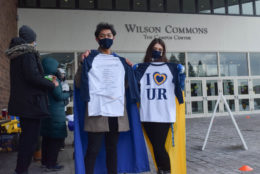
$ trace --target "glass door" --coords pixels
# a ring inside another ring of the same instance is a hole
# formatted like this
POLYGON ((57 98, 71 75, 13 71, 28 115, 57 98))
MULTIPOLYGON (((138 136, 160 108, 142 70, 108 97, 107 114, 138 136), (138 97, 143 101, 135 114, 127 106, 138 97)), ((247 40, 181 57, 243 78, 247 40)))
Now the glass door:
POLYGON ((249 90, 251 94, 251 104, 253 108, 252 110, 256 112, 259 112, 260 110, 260 79, 256 79, 258 78, 250 80, 252 83, 252 90, 249 90))
MULTIPOLYGON (((231 111, 231 112, 235 112, 237 110, 235 106, 237 105, 235 101, 236 97, 235 96, 234 80, 232 79, 223 79, 222 82, 222 90, 221 90, 223 93, 224 97, 225 97, 231 111)), ((224 105, 224 112, 228 112, 227 108, 224 105)))
MULTIPOLYGON (((214 79, 207 79, 205 80, 206 82, 206 88, 205 86, 206 93, 206 97, 205 95, 207 108, 207 113, 210 114, 214 112, 215 106, 217 102, 219 91, 220 80, 214 79)), ((217 113, 219 113, 220 110, 218 109, 220 108, 218 105, 216 112, 217 113)))
MULTIPOLYGON (((258 112, 260 111, 260 79, 255 79, 251 80, 248 78, 239 78, 235 77, 233 78, 199 78, 187 79, 186 82, 187 91, 186 92, 187 116, 192 117, 211 116, 214 111, 218 96, 221 91, 226 99, 231 111, 236 114, 247 114, 253 111, 258 112)), ((216 111, 216 115, 228 115, 228 110, 221 99, 216 111)))
POLYGON ((250 99, 249 94, 249 82, 248 84, 249 80, 247 79, 237 79, 237 91, 238 89, 237 97, 239 106, 238 110, 243 112, 246 111, 250 111, 250 107, 249 103, 250 99))
POLYGON ((188 74, 188 77, 186 81, 186 97, 187 113, 187 117, 191 117, 198 116, 198 117, 205 116, 209 113, 213 113, 215 105, 217 99, 219 87, 217 86, 219 85, 217 80, 218 78, 217 53, 202 53, 194 52, 192 53, 187 53, 187 64, 186 62, 187 67, 186 74, 188 74))
MULTIPOLYGON (((231 79, 223 79, 223 94, 226 99, 231 111, 238 114, 244 114, 248 113, 253 110, 252 97, 252 95, 250 95, 252 90, 251 80, 247 77, 235 77, 231 79)), ((226 107, 224 107, 224 112, 228 112, 226 107)))
MULTIPOLYGON (((201 78, 197 79, 191 78, 193 79, 187 79, 186 82, 186 94, 187 116, 190 117, 198 117, 210 115, 213 113, 218 97, 219 91, 219 86, 221 85, 221 81, 215 78, 201 78)), ((218 114, 220 110, 218 105, 216 113, 218 114)))
POLYGON ((190 80, 190 100, 191 110, 191 114, 202 114, 204 113, 204 109, 205 107, 203 101, 203 81, 201 80, 190 80))

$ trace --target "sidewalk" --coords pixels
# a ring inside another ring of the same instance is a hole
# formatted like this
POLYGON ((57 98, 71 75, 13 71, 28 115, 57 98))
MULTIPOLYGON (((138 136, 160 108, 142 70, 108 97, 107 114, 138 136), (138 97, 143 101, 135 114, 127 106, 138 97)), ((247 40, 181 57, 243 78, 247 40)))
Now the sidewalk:
MULTIPOLYGON (((252 172, 246 172, 249 174, 260 174, 260 137, 259 139, 260 131, 260 115, 254 115, 248 119, 244 116, 239 116, 235 117, 236 120, 249 149, 248 151, 243 150, 242 143, 229 116, 215 118, 215 119, 208 141, 206 148, 203 152, 201 150, 208 127, 209 126, 210 118, 198 118, 186 119, 186 135, 187 167, 187 174, 242 174, 238 169, 244 165, 248 165, 254 169, 252 172)), ((73 138, 73 133, 69 131, 69 136, 66 140, 66 144, 65 151, 61 151, 59 157, 60 163, 65 166, 64 170, 57 172, 52 172, 52 174, 74 174, 74 162, 72 158, 73 152, 73 148, 72 144, 73 138)), ((6 152, 0 152, 0 174, 12 174, 15 167, 16 159, 16 153, 14 152, 4 153, 6 152)), ((40 168, 40 163, 33 162, 30 168, 30 174, 40 174, 45 173, 43 169, 40 168)), ((147 172, 142 174, 156 174, 152 161, 151 163, 151 172, 147 172)))
POLYGON ((249 119, 245 116, 241 116, 235 117, 236 120, 249 150, 243 150, 243 146, 238 134, 234 126, 230 116, 220 117, 215 118, 208 141, 207 145, 204 151, 201 151, 210 121, 210 118, 201 118, 187 119, 186 126, 186 134, 187 170, 187 174, 241 174, 241 171, 237 170, 244 165, 248 165, 254 169, 253 171, 249 172, 244 172, 250 174, 260 174, 260 137, 260 115, 253 115, 249 119))
MULTIPOLYGON (((64 169, 58 172, 48 172, 51 174, 72 174, 76 173, 74 171, 73 148, 72 144, 73 140, 73 132, 69 132, 68 130, 68 136, 66 139, 66 146, 64 151, 61 151, 60 150, 58 162, 59 161, 61 165, 64 165, 64 169)), ((13 152, 0 152, 0 174, 13 174, 16 164, 17 153, 13 152)), ((32 162, 29 169, 29 174, 48 174, 40 167, 42 163, 38 162, 32 162)))

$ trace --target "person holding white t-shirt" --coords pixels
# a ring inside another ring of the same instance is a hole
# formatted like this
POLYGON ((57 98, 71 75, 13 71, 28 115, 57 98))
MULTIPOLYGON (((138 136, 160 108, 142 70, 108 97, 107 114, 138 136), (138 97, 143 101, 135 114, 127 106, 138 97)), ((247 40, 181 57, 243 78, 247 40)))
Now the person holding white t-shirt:
MULTIPOLYGON (((96 173, 97 165, 97 157, 102 146, 103 137, 105 140, 106 164, 107 174, 117 174, 118 170, 117 163, 117 148, 120 132, 126 132, 130 130, 128 115, 126 108, 126 88, 128 93, 129 92, 132 103, 136 103, 139 99, 139 94, 137 82, 135 79, 134 72, 131 66, 127 65, 126 60, 111 51, 110 47, 111 47, 115 38, 116 32, 111 24, 105 23, 101 23, 97 25, 95 34, 96 40, 99 44, 98 50, 93 50, 85 52, 82 56, 81 64, 75 76, 75 87, 80 90, 80 97, 86 104, 84 123, 84 129, 87 133, 87 146, 85 158, 85 174, 91 174, 96 173)), ((143 139, 137 141, 139 142, 143 142, 143 147, 146 147, 143 139)), ((141 133, 141 126, 139 122, 139 128, 141 133)), ((130 149, 122 149, 128 151, 130 149)), ((144 155, 147 153, 144 150, 144 155)), ((77 99, 75 103, 77 104, 77 99)))

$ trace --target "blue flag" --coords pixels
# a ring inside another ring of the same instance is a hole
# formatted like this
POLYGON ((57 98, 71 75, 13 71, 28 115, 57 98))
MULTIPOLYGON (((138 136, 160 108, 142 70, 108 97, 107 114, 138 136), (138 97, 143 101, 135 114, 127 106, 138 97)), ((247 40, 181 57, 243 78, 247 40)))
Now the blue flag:
MULTIPOLYGON (((124 132, 120 132, 117 148, 118 160, 118 173, 138 173, 148 171, 150 170, 146 147, 140 121, 139 113, 136 104, 130 102, 129 91, 126 91, 127 105, 127 110, 130 128, 130 131, 124 132)), ((79 90, 74 86, 74 121, 75 127, 74 131, 75 151, 75 174, 85 174, 85 168, 84 159, 87 148, 87 133, 84 129, 84 120, 86 108, 86 102, 81 99, 79 90)), ((102 147, 96 161, 95 170, 94 174, 106 174, 106 158, 104 140, 102 147)))

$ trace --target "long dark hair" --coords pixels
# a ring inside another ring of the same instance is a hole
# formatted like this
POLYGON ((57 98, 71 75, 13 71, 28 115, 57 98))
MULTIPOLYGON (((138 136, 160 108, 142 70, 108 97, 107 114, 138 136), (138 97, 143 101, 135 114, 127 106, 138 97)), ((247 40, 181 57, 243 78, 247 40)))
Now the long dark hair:
POLYGON ((144 58, 144 62, 168 62, 167 58, 166 57, 166 49, 165 44, 163 40, 159 38, 156 38, 152 40, 148 47, 146 51, 146 54, 144 58), (163 48, 163 50, 161 58, 154 60, 152 60, 152 53, 154 45, 157 44, 157 43, 161 45, 163 48))

